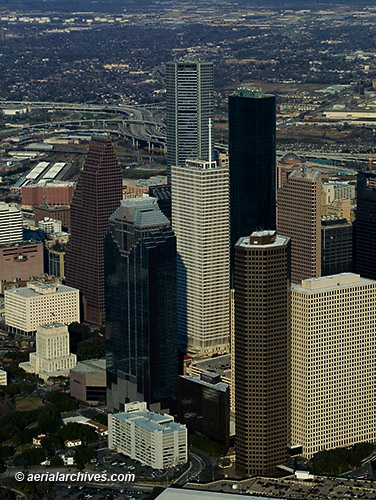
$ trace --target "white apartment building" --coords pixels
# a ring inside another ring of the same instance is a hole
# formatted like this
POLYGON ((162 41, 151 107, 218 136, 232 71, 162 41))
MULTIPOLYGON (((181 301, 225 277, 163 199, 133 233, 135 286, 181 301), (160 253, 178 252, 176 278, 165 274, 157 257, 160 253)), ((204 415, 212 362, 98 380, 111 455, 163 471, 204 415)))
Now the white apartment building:
POLYGON ((62 222, 61 220, 57 220, 49 217, 44 217, 44 219, 39 221, 38 224, 39 229, 43 230, 46 234, 49 234, 62 232, 62 222))
POLYGON ((229 171, 227 166, 219 167, 213 161, 187 160, 185 167, 171 166, 172 206, 172 226, 177 239, 177 291, 178 313, 178 334, 181 342, 187 342, 188 351, 195 354, 208 354, 218 352, 228 352, 229 348, 230 319, 229 262, 230 235, 229 224, 229 171))
POLYGON ((376 376, 375 354, 376 350, 376 317, 374 311, 376 300, 376 281, 364 278, 352 273, 341 274, 303 280, 300 285, 292 284, 291 390, 291 445, 303 445, 303 455, 307 458, 322 450, 348 446, 362 442, 374 442, 376 438, 376 412, 374 387, 376 376))
POLYGON ((30 335, 34 334, 39 326, 56 322, 68 325, 73 322, 80 322, 79 297, 79 290, 59 283, 46 283, 38 281, 31 281, 24 287, 9 289, 4 291, 5 305, 5 321, 8 331, 25 335, 30 335))
POLYGON ((110 414, 108 418, 109 426, 109 448, 125 455, 142 463, 156 469, 163 469, 181 464, 186 463, 188 459, 187 448, 187 430, 185 425, 175 423, 172 416, 165 414, 158 414, 142 408, 138 410, 133 407, 132 411, 114 414, 110 414))
POLYGON ((7 386, 7 372, 1 369, 0 370, 0 386, 7 386))
POLYGON ((30 353, 29 358, 29 362, 23 362, 18 365, 26 371, 39 375, 42 379, 46 380, 51 377, 64 376, 69 376, 69 370, 77 364, 77 356, 70 353, 70 347, 68 326, 57 323, 53 323, 48 325, 39 326, 36 335, 36 352, 30 353))
POLYGON ((9 203, 0 202, 0 244, 8 244, 16 242, 22 241, 23 233, 23 219, 21 210, 17 206, 8 204, 9 203))

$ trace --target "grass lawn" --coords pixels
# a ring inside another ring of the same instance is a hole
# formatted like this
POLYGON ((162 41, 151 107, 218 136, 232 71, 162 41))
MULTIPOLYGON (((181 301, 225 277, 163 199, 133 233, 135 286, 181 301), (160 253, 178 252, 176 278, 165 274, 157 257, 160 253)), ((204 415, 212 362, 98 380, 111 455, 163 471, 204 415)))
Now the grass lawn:
POLYGON ((39 408, 43 405, 42 399, 38 397, 30 396, 16 396, 16 410, 21 411, 30 411, 35 410, 39 408))

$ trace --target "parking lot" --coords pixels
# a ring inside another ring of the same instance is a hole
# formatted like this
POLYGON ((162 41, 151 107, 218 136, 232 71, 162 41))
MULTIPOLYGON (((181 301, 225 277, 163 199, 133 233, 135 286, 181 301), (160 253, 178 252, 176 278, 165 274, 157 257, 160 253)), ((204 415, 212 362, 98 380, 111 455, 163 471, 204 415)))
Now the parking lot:
POLYGON ((141 491, 135 488, 118 489, 108 488, 107 487, 101 488, 86 486, 56 486, 56 499, 61 500, 116 500, 144 500, 149 497, 151 491, 141 491))

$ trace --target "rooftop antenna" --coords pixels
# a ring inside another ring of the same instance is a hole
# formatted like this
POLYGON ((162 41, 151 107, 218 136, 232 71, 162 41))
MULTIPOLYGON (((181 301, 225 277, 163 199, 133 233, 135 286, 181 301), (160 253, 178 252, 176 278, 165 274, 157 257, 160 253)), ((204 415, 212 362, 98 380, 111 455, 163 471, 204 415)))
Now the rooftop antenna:
POLYGON ((212 120, 213 119, 209 118, 209 124, 208 122, 209 132, 209 162, 211 165, 212 159, 212 120))

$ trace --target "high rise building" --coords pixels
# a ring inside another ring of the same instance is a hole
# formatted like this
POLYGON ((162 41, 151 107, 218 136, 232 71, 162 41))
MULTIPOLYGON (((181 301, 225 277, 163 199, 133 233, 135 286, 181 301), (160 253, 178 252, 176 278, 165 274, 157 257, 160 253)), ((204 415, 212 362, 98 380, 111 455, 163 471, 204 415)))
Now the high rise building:
POLYGON ((276 472, 276 466, 285 462, 288 439, 288 401, 290 293, 290 241, 288 237, 276 235, 275 231, 254 232, 251 236, 240 238, 235 247, 235 268, 234 273, 235 297, 235 403, 236 440, 235 445, 237 471, 242 475, 265 474, 272 474, 276 472))
POLYGON ((376 298, 376 282, 351 273, 346 273, 319 278, 303 280, 300 285, 292 285, 291 374, 291 444, 303 446, 303 456, 307 458, 324 449, 350 446, 362 442, 376 442, 376 407, 373 387, 376 375, 376 365, 374 360, 376 337, 376 318, 374 312, 374 306, 376 298))
POLYGON ((116 154, 110 138, 94 136, 91 141, 84 166, 80 173, 76 190, 73 197, 71 208, 71 234, 66 253, 66 263, 65 268, 67 284, 80 290, 83 303, 83 316, 85 321, 99 326, 104 320, 104 262, 103 245, 104 237, 108 229, 108 219, 119 205, 122 198, 122 174, 116 154))
POLYGON ((8 204, 9 203, 0 202, 0 244, 7 244, 14 243, 22 241, 23 237, 23 223, 22 212, 17 206, 8 204))
POLYGON ((167 147, 167 171, 169 180, 171 166, 184 166, 187 159, 195 159, 208 160, 212 155, 212 129, 209 125, 209 120, 213 118, 213 62, 185 61, 173 61, 166 64, 167 147))
POLYGON ((353 228, 352 223, 344 219, 333 216, 327 216, 322 218, 322 249, 321 253, 322 257, 322 275, 324 276, 353 271, 353 228))
POLYGON ((106 337, 107 363, 107 406, 110 412, 124 411, 124 404, 135 401, 146 401, 152 410, 174 408, 176 399, 178 368, 176 311, 176 239, 168 220, 159 209, 155 198, 146 197, 123 200, 120 206, 110 218, 109 231, 105 240, 106 337))
POLYGON ((279 234, 285 235, 291 238, 291 281, 297 284, 303 279, 321 276, 321 176, 319 172, 302 168, 291 173, 282 188, 278 189, 277 200, 277 230, 279 234))
POLYGON ((58 282, 46 282, 41 280, 28 282, 26 287, 13 288, 5 290, 4 294, 5 304, 5 323, 8 331, 25 335, 33 336, 39 326, 49 324, 56 322, 68 325, 74 322, 79 322, 80 318, 79 301, 79 292, 78 290, 62 284, 58 282))
POLYGON ((258 230, 275 228, 275 209, 276 205, 275 196, 276 165, 275 152, 276 120, 276 107, 275 96, 265 94, 259 91, 241 89, 234 95, 229 96, 229 158, 230 180, 231 240, 232 253, 235 244, 240 237, 258 230))
POLYGON ((229 307, 229 175, 228 167, 218 167, 215 162, 195 160, 187 160, 185 166, 172 166, 171 171, 172 201, 172 224, 177 240, 177 253, 178 329, 180 345, 187 345, 189 352, 204 354, 227 351, 229 346, 229 330, 230 326, 229 307))
POLYGON ((376 246, 376 171, 358 172, 357 189, 357 202, 355 234, 355 269, 360 275, 372 279, 376 279, 376 254, 375 250, 376 246))

